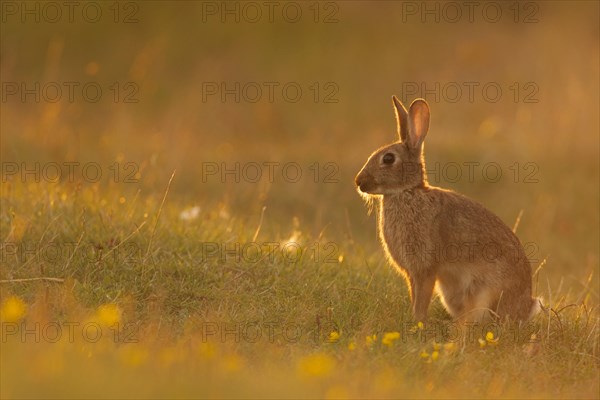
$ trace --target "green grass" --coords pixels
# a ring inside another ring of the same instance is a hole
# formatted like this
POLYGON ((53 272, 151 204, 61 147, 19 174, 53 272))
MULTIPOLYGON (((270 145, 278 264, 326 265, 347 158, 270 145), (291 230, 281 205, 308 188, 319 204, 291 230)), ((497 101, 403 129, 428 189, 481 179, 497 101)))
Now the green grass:
POLYGON ((278 224, 271 220, 267 209, 255 242, 259 216, 240 215, 233 209, 226 215, 214 209, 202 210, 196 220, 180 220, 181 204, 168 196, 156 224, 162 193, 121 204, 115 188, 71 188, 58 184, 38 185, 39 192, 13 184, 4 193, 2 208, 10 210, 3 220, 2 237, 16 235, 17 213, 29 215, 21 237, 12 237, 17 249, 11 249, 1 276, 2 280, 44 276, 61 277, 65 282, 15 282, 3 287, 3 298, 18 294, 30 307, 25 321, 15 334, 4 321, 2 397, 258 397, 475 397, 593 397, 598 394, 598 312, 587 291, 572 299, 554 291, 547 305, 552 309, 525 326, 474 326, 466 337, 457 336, 451 321, 437 300, 433 303, 425 330, 413 329, 405 284, 385 262, 380 251, 366 253, 364 247, 347 238, 311 235, 293 222, 278 224), (115 303, 123 310, 118 326, 102 326, 102 339, 96 343, 83 339, 83 324, 94 320, 97 305, 115 303), (239 243, 241 247, 252 242, 264 246, 262 254, 236 252, 214 255, 206 243, 239 243), (43 327, 56 323, 75 323, 73 344, 64 330, 59 343, 49 343, 54 335, 43 327), (300 258, 263 243, 285 243, 295 231, 298 244, 304 251, 300 258), (498 344, 481 347, 479 342, 489 330, 496 333, 498 344), (389 346, 381 343, 386 332, 400 331, 400 338, 389 346), (432 354, 434 343, 441 344, 437 360, 421 356, 422 351, 432 354), (60 245, 64 253, 56 257, 46 250, 60 245), (38 322, 38 336, 24 334, 25 329, 34 330, 38 322), (100 193, 108 200, 102 209, 93 206, 101 202, 100 193), (366 345, 366 336, 377 335, 373 345, 366 345), (339 339, 331 343, 330 332, 339 332, 339 339), (334 244, 333 251, 321 252, 327 244, 334 244), (23 245, 36 244, 26 255, 23 245), (453 343, 451 351, 442 345, 453 343))

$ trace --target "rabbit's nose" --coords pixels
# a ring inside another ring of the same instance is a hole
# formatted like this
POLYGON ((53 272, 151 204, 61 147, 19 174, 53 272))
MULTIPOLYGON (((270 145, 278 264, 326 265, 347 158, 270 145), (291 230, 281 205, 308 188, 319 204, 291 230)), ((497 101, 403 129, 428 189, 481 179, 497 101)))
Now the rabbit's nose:
POLYGON ((363 187, 367 181, 369 177, 365 174, 363 173, 359 173, 355 178, 355 183, 357 187, 358 187, 362 190, 363 187))
POLYGON ((360 186, 362 182, 362 178, 359 173, 355 178, 355 183, 357 187, 361 187, 360 186))

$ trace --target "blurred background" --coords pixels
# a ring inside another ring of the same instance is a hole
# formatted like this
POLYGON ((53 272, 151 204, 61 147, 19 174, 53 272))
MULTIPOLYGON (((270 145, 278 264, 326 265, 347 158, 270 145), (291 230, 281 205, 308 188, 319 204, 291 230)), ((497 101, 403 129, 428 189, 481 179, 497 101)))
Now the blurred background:
MULTIPOLYGON (((355 191, 353 179, 372 150, 397 139, 391 97, 394 93, 406 103, 423 96, 430 104, 433 117, 425 148, 431 184, 462 192, 486 205, 511 227, 522 210, 517 236, 530 245, 528 252, 536 267, 546 257, 541 286, 562 284, 577 294, 591 277, 597 289, 598 250, 599 236, 599 31, 597 2, 483 3, 472 10, 455 2, 276 2, 272 9, 260 3, 176 2, 84 2, 70 13, 66 7, 55 9, 42 2, 2 2, 0 74, 2 79, 1 148, 4 181, 22 179, 23 165, 59 163, 65 180, 68 162, 97 163, 103 172, 100 184, 116 187, 127 201, 139 192, 161 198, 171 174, 176 170, 168 200, 205 210, 217 207, 258 220, 262 207, 266 206, 264 230, 290 226, 295 216, 302 228, 316 235, 325 230, 334 237, 350 237, 371 251, 379 251, 374 220, 355 191), (295 183, 294 172, 275 165, 273 179, 268 176, 270 162, 289 163, 302 174, 295 183), (234 168, 238 162, 240 177, 219 174, 223 168, 234 168), (254 181, 256 164, 263 166, 261 179, 254 181), (472 177, 466 163, 474 166, 472 177)), ((71 184, 92 185, 79 167, 71 184)), ((34 184, 31 174, 23 179, 34 184)))

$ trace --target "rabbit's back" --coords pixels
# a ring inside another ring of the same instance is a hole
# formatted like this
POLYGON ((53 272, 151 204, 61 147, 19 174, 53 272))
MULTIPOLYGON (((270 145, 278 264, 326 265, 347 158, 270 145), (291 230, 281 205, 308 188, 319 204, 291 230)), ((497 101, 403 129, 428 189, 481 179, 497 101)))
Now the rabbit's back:
POLYGON ((411 269, 410 265, 420 268, 433 267, 434 264, 475 263, 511 264, 515 265, 528 264, 522 245, 516 236, 500 218, 477 202, 467 197, 452 191, 431 187, 426 187, 408 191, 404 191, 395 196, 383 196, 380 216, 380 233, 394 259, 404 268, 411 269))

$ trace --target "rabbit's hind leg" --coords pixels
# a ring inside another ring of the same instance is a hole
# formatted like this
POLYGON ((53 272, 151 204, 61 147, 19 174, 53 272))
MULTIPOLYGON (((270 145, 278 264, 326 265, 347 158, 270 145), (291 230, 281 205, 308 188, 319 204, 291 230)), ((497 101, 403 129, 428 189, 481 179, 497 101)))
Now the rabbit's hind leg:
POLYGON ((455 275, 453 279, 438 280, 438 290, 442 302, 452 317, 463 322, 478 322, 483 320, 494 314, 490 307, 495 297, 495 291, 477 283, 469 276, 465 275, 458 277, 455 275))
POLYGON ((463 288, 455 282, 443 281, 437 280, 437 291, 439 295, 441 303, 442 303, 448 312, 453 318, 457 318, 464 313, 465 307, 466 294, 463 288))
POLYGON ((496 316, 496 312, 491 308, 494 303, 494 299, 498 297, 493 289, 473 284, 468 288, 465 298, 465 306, 463 314, 458 317, 463 322, 483 322, 488 321, 496 316))

